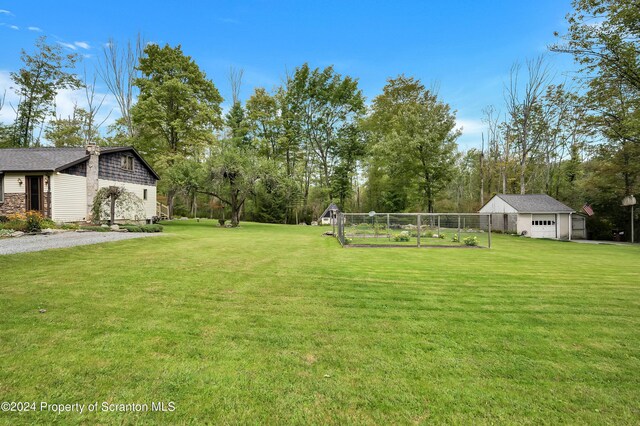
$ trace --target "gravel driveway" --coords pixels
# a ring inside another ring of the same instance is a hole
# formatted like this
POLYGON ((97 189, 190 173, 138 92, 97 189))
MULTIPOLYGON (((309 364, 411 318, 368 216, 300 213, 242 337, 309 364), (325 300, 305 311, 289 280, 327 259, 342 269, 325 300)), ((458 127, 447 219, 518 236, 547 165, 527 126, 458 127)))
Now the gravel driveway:
POLYGON ((39 251, 55 248, 63 248, 77 246, 94 244, 138 238, 162 235, 161 233, 136 233, 114 232, 63 232, 46 235, 29 235, 13 238, 4 238, 0 239, 0 255, 28 252, 39 251))

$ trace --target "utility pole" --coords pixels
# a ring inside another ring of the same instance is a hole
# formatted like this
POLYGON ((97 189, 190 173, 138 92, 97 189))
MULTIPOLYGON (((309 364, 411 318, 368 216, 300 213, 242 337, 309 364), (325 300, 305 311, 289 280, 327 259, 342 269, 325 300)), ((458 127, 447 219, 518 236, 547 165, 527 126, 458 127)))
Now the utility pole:
POLYGON ((481 206, 484 206, 484 133, 482 133, 482 147, 480 155, 480 169, 481 185, 480 196, 481 206))
POLYGON ((634 208, 637 202, 635 197, 632 195, 628 195, 623 199, 622 204, 623 207, 628 206, 632 207, 631 208, 631 218, 630 216, 631 224, 631 243, 635 243, 634 214, 634 208))

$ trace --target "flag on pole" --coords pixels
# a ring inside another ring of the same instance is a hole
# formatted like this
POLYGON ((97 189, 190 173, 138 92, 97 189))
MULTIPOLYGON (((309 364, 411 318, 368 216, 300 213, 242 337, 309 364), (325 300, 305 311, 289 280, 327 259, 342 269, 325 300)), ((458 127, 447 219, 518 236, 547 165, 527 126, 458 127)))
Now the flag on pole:
POLYGON ((593 216, 594 214, 594 212, 590 205, 591 204, 585 203, 582 209, 588 216, 593 216))

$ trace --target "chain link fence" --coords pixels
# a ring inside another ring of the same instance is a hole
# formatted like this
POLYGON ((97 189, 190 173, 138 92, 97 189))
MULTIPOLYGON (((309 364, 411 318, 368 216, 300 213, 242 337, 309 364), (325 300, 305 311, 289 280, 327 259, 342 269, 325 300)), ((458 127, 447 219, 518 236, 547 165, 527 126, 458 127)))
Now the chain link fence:
POLYGON ((335 224, 335 234, 341 244, 346 247, 480 247, 491 248, 491 219, 490 214, 466 213, 371 213, 337 213, 335 224))

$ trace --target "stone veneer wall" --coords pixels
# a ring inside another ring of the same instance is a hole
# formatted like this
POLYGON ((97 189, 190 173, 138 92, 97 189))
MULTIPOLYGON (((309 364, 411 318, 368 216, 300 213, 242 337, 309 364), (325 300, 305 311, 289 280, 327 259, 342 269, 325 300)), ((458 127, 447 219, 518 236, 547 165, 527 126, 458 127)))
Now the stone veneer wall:
POLYGON ((7 215, 17 213, 24 213, 26 210, 26 193, 4 193, 4 202, 0 203, 0 215, 6 216, 7 215))

